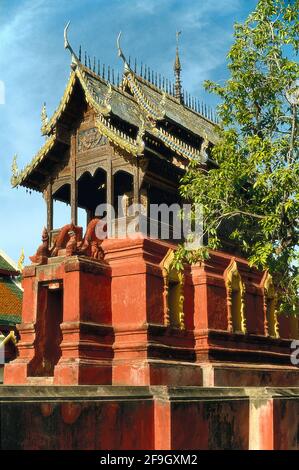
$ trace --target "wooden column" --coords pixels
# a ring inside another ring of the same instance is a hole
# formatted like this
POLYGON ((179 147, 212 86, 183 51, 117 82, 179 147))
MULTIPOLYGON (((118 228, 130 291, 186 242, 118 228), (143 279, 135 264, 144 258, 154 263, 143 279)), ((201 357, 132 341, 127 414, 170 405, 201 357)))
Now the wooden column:
POLYGON ((74 133, 71 137, 70 161, 71 173, 71 220, 74 225, 77 225, 78 201, 77 187, 76 168, 76 164, 77 142, 77 135, 74 133))
POLYGON ((107 205, 109 205, 113 206, 114 202, 114 183, 112 169, 112 161, 111 156, 108 157, 107 166, 107 172, 106 191, 106 201, 107 205))
POLYGON ((51 180, 48 184, 48 185, 45 192, 45 197, 47 209, 47 228, 49 235, 53 228, 53 205, 52 188, 52 184, 51 180))
POLYGON ((114 208, 114 179, 112 169, 112 159, 111 155, 109 155, 107 163, 107 167, 106 188, 106 193, 107 215, 107 229, 108 237, 113 235, 112 234, 112 221, 114 218, 114 213, 112 209, 113 206, 114 208))
POLYGON ((134 187, 133 189, 134 193, 133 194, 134 204, 138 204, 140 202, 139 179, 139 166, 138 161, 136 161, 136 165, 134 167, 134 179, 133 183, 134 187))

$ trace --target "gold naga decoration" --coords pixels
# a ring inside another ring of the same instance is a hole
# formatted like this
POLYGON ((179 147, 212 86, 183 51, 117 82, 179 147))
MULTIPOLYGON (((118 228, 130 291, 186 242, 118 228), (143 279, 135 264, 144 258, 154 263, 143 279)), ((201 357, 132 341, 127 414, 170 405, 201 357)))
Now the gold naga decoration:
POLYGON ((4 335, 0 335, 0 348, 4 347, 9 341, 12 341, 16 346, 17 342, 17 339, 14 331, 12 329, 6 337, 4 335))
POLYGON ((53 129, 57 121, 66 108, 67 104, 68 104, 76 81, 76 72, 72 70, 70 77, 63 95, 57 108, 49 121, 43 125, 41 131, 43 136, 44 135, 48 135, 53 129))
POLYGON ((111 111, 111 104, 110 104, 112 96, 112 87, 110 83, 108 83, 108 90, 103 100, 97 96, 94 90, 92 90, 85 78, 86 76, 85 72, 82 70, 82 66, 78 60, 78 65, 75 72, 76 75, 79 79, 85 94, 86 99, 89 105, 93 108, 99 113, 105 116, 109 115, 111 111))
POLYGON ((14 187, 14 182, 17 181, 20 175, 20 170, 19 172, 17 161, 17 155, 15 154, 13 158, 11 169, 12 171, 12 175, 11 182, 14 187))
POLYGON ((224 274, 227 294, 227 302, 228 324, 228 331, 232 332, 247 333, 246 316, 246 309, 245 298, 246 290, 245 285, 241 278, 235 258, 232 258, 230 263, 224 274))
POLYGON ((185 328, 185 316, 183 307, 184 303, 184 293, 183 289, 184 285, 184 274, 176 269, 172 266, 174 258, 174 251, 170 248, 161 262, 160 267, 162 271, 163 279, 164 283, 163 288, 163 298, 164 320, 165 326, 171 326, 178 327, 183 331, 185 328))
POLYGON ((199 151, 192 147, 186 144, 169 133, 163 129, 155 127, 151 129, 151 130, 154 135, 164 142, 166 146, 167 146, 180 155, 185 158, 190 159, 200 159, 201 157, 200 151, 199 151))
POLYGON ((144 130, 144 125, 141 125, 136 139, 131 138, 121 131, 115 127, 106 119, 101 115, 96 116, 96 126, 100 133, 106 136, 110 142, 114 144, 127 152, 137 156, 141 155, 143 153, 145 144, 143 140, 144 130))
MULTIPOLYGON (((42 134, 50 136, 45 145, 36 155, 30 164, 26 166, 22 172, 19 172, 15 161, 13 162, 12 175, 11 181, 13 186, 17 186, 28 173, 30 171, 35 168, 49 150, 53 147, 55 138, 55 126, 69 102, 77 79, 84 90, 86 99, 89 105, 95 110, 97 118, 97 128, 113 143, 127 152, 137 156, 143 153, 145 145, 143 140, 146 128, 153 135, 161 140, 170 149, 187 160, 196 158, 199 159, 201 155, 200 151, 186 144, 170 134, 165 130, 157 127, 157 122, 165 118, 166 93, 163 92, 161 101, 158 106, 146 97, 138 83, 120 47, 120 33, 117 39, 118 54, 124 62, 125 76, 125 80, 139 104, 143 117, 141 115, 141 123, 136 139, 133 139, 117 129, 106 118, 111 112, 111 103, 113 95, 113 88, 108 81, 107 92, 104 98, 100 98, 87 78, 86 67, 83 66, 70 44, 68 38, 68 30, 70 23, 69 21, 64 30, 64 47, 70 51, 72 59, 72 69, 68 83, 63 96, 57 108, 51 118, 48 119, 45 103, 43 107, 41 115, 42 121, 42 134)), ((181 168, 186 165, 180 164, 181 168)))
POLYGON ((125 79, 124 84, 127 84, 132 92, 141 108, 145 114, 146 118, 156 121, 164 119, 165 115, 165 108, 166 96, 164 92, 159 108, 152 102, 146 97, 141 88, 138 84, 135 78, 135 74, 128 63, 122 50, 120 45, 121 31, 117 38, 117 42, 118 56, 123 60, 124 64, 124 69, 125 79))
POLYGON ((110 101, 112 97, 112 88, 110 83, 108 86, 108 90, 107 94, 103 100, 100 99, 94 91, 90 87, 85 80, 85 73, 82 65, 76 54, 72 48, 68 40, 68 29, 70 24, 70 20, 66 26, 64 30, 64 47, 70 51, 72 59, 72 66, 75 71, 76 76, 78 77, 83 88, 85 92, 86 98, 89 104, 94 108, 100 113, 104 115, 109 115, 111 108, 110 101))
POLYGON ((200 150, 195 149, 195 148, 184 143, 184 142, 168 133, 166 130, 157 127, 157 122, 163 120, 166 114, 165 106, 166 104, 166 94, 164 91, 158 107, 145 96, 135 77, 135 75, 127 61, 120 45, 121 32, 120 32, 117 39, 118 54, 122 59, 124 63, 124 75, 125 73, 124 85, 127 84, 137 101, 144 115, 145 119, 152 134, 158 138, 169 148, 183 157, 189 160, 192 159, 202 160, 202 154, 200 150))
POLYGON ((264 305, 264 325, 265 335, 277 338, 279 337, 279 325, 277 313, 277 296, 274 285, 272 276, 266 271, 262 281, 264 305))
POLYGON ((72 61, 75 66, 75 75, 77 76, 84 91, 87 102, 96 112, 96 127, 103 135, 107 137, 109 141, 124 150, 136 156, 137 156, 143 153, 144 147, 143 136, 145 131, 144 129, 144 125, 141 125, 136 139, 131 138, 124 133, 120 131, 110 123, 109 119, 107 119, 111 111, 111 102, 113 91, 111 84, 108 82, 108 89, 104 99, 99 98, 86 79, 86 74, 82 65, 69 43, 67 35, 68 28, 70 23, 65 26, 64 35, 65 48, 70 50, 72 57, 72 61))
POLYGON ((20 256, 18 262, 17 267, 19 272, 21 273, 23 271, 24 267, 25 254, 24 253, 24 248, 22 248, 20 256))
POLYGON ((110 102, 112 95, 112 90, 111 85, 108 89, 108 93, 102 101, 91 89, 86 80, 83 66, 69 43, 67 34, 70 22, 68 22, 64 30, 64 47, 70 51, 72 59, 72 70, 66 89, 58 107, 51 118, 48 122, 44 122, 42 128, 42 134, 45 135, 50 133, 68 104, 75 84, 78 78, 84 90, 86 98, 89 104, 99 112, 105 115, 109 114, 111 110, 110 102))
POLYGON ((21 182, 27 175, 31 171, 40 163, 43 158, 54 145, 56 139, 56 135, 54 134, 49 137, 49 138, 44 145, 38 152, 33 159, 23 170, 19 172, 16 165, 16 157, 14 157, 12 168, 12 174, 11 183, 13 187, 18 186, 21 182))
POLYGON ((160 103, 161 109, 157 107, 151 102, 149 100, 142 91, 137 82, 135 78, 133 73, 128 72, 125 81, 134 95, 137 100, 140 107, 141 107, 147 118, 157 121, 161 120, 165 118, 165 109, 162 109, 162 106, 165 107, 166 95, 164 92, 160 103))
POLYGON ((49 120, 47 115, 46 104, 44 101, 41 112, 41 119, 42 125, 41 129, 46 128, 46 127, 48 124, 49 120))

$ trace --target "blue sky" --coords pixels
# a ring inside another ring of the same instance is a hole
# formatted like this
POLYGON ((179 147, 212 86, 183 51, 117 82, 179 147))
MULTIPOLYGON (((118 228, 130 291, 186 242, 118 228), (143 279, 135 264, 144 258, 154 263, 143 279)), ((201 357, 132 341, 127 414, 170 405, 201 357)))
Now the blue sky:
MULTIPOLYGON (((0 0, 0 79, 5 87, 5 103, 0 105, 0 248, 17 260, 23 247, 26 257, 32 254, 40 243, 41 233, 46 217, 45 205, 40 193, 27 194, 25 188, 11 189, 10 183, 12 155, 17 154, 19 167, 23 168, 33 157, 44 141, 40 134, 40 115, 42 103, 46 100, 49 117, 55 109, 63 93, 70 71, 70 56, 63 46, 63 30, 67 21, 71 20, 69 36, 72 45, 77 51, 80 44, 92 56, 121 70, 121 64, 117 56, 115 43, 118 32, 123 31, 122 44, 126 54, 135 57, 168 78, 172 78, 172 68, 175 52, 175 30, 181 30, 181 56, 183 85, 189 92, 211 104, 215 104, 215 98, 205 94, 201 83, 206 79, 222 81, 227 77, 226 56, 233 39, 233 23, 243 21, 254 8, 258 0, 36 0, 0 0)), ((54 212, 54 224, 56 228, 69 222, 69 209, 55 203, 54 212)))

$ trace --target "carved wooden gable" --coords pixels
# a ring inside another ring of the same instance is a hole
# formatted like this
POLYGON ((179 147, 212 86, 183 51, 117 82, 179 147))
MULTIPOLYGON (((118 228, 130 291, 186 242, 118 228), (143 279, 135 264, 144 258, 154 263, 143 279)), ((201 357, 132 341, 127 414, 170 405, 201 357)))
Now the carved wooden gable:
POLYGON ((78 133, 78 154, 104 146, 108 145, 108 139, 107 137, 100 134, 96 127, 92 127, 84 130, 80 130, 78 133))

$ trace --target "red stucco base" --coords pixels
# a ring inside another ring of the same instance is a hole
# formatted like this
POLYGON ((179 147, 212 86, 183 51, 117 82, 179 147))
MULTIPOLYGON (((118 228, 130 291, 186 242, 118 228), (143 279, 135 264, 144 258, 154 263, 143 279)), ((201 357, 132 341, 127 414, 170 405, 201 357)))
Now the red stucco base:
POLYGON ((68 387, 56 386, 12 387, 2 386, 0 390, 0 423, 1 449, 49 450, 121 450, 154 449, 163 450, 218 449, 265 450, 299 450, 299 388, 290 389, 286 388, 247 388, 163 387, 159 386, 149 387, 84 386, 68 387))
POLYGON ((170 248, 175 248, 169 243, 140 236, 133 238, 104 240, 105 261, 99 261, 83 256, 62 257, 50 258, 45 265, 33 265, 26 267, 23 273, 23 284, 24 290, 22 323, 19 327, 18 357, 5 367, 4 384, 44 384, 67 385, 85 384, 120 385, 250 386, 299 386, 299 370, 290 363, 291 331, 288 318, 280 319, 280 338, 267 337, 266 328, 264 293, 262 285, 263 273, 250 268, 246 260, 235 257, 241 278, 246 288, 245 309, 247 328, 246 334, 229 332, 227 291, 225 281, 225 271, 232 261, 233 255, 215 251, 204 264, 185 269, 184 296, 184 329, 176 328, 166 323, 163 273, 161 267, 161 262, 170 248))

